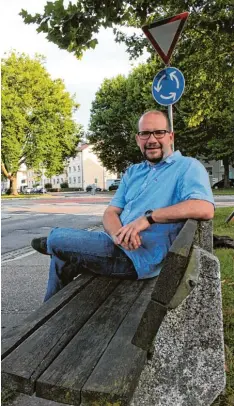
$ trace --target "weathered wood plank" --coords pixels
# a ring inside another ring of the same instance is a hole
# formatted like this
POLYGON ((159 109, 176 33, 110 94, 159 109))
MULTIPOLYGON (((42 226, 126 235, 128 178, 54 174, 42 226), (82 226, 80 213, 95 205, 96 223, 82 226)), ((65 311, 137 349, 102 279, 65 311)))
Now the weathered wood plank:
POLYGON ((9 329, 5 330, 2 336, 2 345, 1 349, 2 353, 2 359, 4 358, 14 349, 28 337, 37 329, 50 318, 58 311, 70 301, 78 292, 85 288, 87 284, 91 282, 95 277, 92 275, 80 275, 80 276, 55 295, 48 301, 41 306, 34 312, 27 317, 19 326, 9 329))
POLYGON ((3 386, 7 386, 24 393, 31 394, 34 392, 35 381, 62 350, 111 293, 121 281, 116 279, 104 278, 95 279, 89 284, 65 306, 36 331, 31 335, 2 361, 2 380, 3 386))
POLYGON ((197 221, 188 219, 177 237, 174 241, 165 259, 162 269, 158 278, 151 296, 151 300, 148 305, 142 317, 132 342, 135 345, 145 350, 149 350, 153 340, 167 312, 167 307, 174 296, 186 271, 193 242, 197 226, 197 221))
POLYGON ((144 311, 150 299, 153 288, 155 284, 155 279, 146 281, 141 293, 130 309, 123 322, 110 343, 82 389, 81 394, 81 398, 82 406, 87 406, 91 405, 100 406, 116 404, 120 406, 128 405, 138 381, 138 380, 146 361, 147 353, 141 349, 130 343, 132 339, 144 311))
POLYGON ((164 306, 152 300, 150 300, 140 322, 136 332, 132 340, 132 344, 146 351, 150 349, 153 340, 167 312, 167 308, 164 306))
POLYGON ((152 294, 152 300, 156 301, 164 305, 167 305, 176 292, 178 286, 185 272, 189 259, 189 255, 193 242, 194 237, 196 230, 197 225, 197 221, 188 219, 177 237, 174 241, 164 261, 163 266, 152 294))
POLYGON ((80 405, 80 391, 117 330, 129 309, 139 294, 144 285, 144 282, 132 281, 122 281, 121 283, 73 339, 64 350, 48 368, 38 380, 36 384, 36 395, 48 399, 69 404, 80 405))

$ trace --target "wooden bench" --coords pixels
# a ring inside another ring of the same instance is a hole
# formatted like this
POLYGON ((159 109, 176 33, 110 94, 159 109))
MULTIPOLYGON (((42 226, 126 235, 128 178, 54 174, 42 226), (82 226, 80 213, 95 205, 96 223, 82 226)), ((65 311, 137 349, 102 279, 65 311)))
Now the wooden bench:
POLYGON ((193 277, 185 295, 184 292, 177 297, 178 288, 187 268, 198 222, 192 220, 188 220, 172 245, 164 262, 160 277, 143 281, 124 281, 91 275, 81 275, 54 296, 26 319, 22 325, 5 331, 2 340, 2 386, 31 395, 35 392, 36 396, 72 405, 90 405, 95 406, 128 405, 133 394, 147 359, 152 342, 168 308, 177 306, 196 284, 193 277))

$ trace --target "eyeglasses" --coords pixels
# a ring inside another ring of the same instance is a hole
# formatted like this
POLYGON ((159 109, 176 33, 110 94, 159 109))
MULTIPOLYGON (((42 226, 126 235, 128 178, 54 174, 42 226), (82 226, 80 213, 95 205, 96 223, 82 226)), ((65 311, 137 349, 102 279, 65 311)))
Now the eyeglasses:
POLYGON ((157 139, 162 139, 165 135, 167 133, 171 133, 167 130, 156 130, 152 131, 139 131, 138 134, 139 138, 143 140, 148 140, 150 138, 151 134, 157 139))

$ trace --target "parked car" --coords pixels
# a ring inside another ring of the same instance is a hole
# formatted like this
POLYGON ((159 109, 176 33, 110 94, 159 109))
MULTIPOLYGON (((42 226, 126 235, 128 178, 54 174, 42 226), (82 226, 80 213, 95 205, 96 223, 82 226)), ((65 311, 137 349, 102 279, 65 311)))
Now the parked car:
MULTIPOLYGON (((88 185, 86 188, 86 192, 91 192, 93 187, 92 185, 88 185)), ((99 192, 103 190, 99 187, 96 187, 95 190, 95 192, 99 192)))
MULTIPOLYGON (((217 189, 224 188, 224 179, 221 180, 215 183, 212 187, 212 189, 217 189)), ((234 179, 229 178, 231 179, 229 179, 230 185, 230 187, 234 187, 234 179)))
POLYGON ((109 191, 116 190, 118 189, 120 183, 120 179, 116 179, 109 187, 109 191))
POLYGON ((47 190, 44 188, 39 188, 41 189, 37 189, 36 193, 47 193, 47 190))
POLYGON ((28 194, 32 193, 33 189, 28 187, 24 188, 22 192, 25 194, 28 194))
POLYGON ((40 186, 39 186, 32 188, 30 193, 34 194, 47 193, 47 190, 44 188, 40 186))

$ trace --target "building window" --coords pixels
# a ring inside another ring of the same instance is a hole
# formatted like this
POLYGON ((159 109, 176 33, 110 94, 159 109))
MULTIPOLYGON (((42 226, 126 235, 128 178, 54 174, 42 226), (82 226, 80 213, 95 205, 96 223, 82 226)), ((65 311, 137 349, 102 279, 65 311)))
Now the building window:
POLYGON ((27 183, 26 182, 26 180, 24 178, 22 181, 21 179, 21 184, 27 183))
POLYGON ((57 184, 59 184, 59 178, 57 178, 57 184))
POLYGON ((76 166, 73 166, 73 171, 76 171, 76 166))
POLYGON ((77 170, 80 171, 80 165, 78 165, 77 170))
POLYGON ((73 178, 74 183, 76 183, 76 177, 73 178))
POLYGON ((209 175, 212 176, 213 174, 212 167, 206 167, 206 169, 209 175))
POLYGON ((71 177, 69 177, 69 183, 71 183, 71 177))
POLYGON ((56 180, 54 178, 53 181, 54 185, 56 182, 56 180))
POLYGON ((80 179, 82 178, 78 177, 78 182, 79 184, 81 180, 80 179))
POLYGON ((71 167, 69 167, 69 174, 71 171, 71 167))
POLYGON ((61 178, 61 183, 63 183, 63 178, 61 178))

